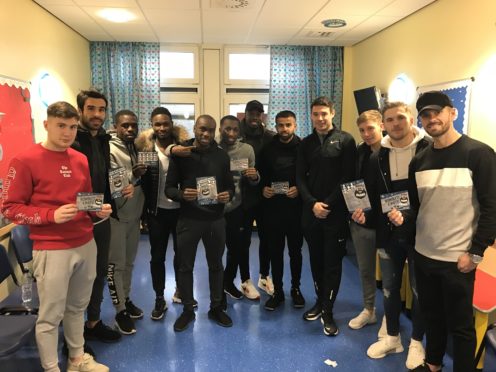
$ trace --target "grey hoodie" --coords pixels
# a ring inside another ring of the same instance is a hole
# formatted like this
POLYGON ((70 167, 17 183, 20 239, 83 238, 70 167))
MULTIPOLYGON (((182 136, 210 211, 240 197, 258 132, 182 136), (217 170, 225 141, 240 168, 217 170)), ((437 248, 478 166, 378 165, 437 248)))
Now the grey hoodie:
POLYGON ((134 146, 134 143, 127 143, 118 138, 114 133, 110 141, 110 161, 111 169, 122 167, 126 169, 129 182, 134 185, 134 192, 132 198, 125 198, 121 197, 114 200, 117 208, 117 215, 120 221, 126 222, 140 219, 144 203, 144 195, 141 187, 138 182, 138 179, 133 175, 132 170, 133 165, 137 163, 137 152, 134 146))
MULTIPOLYGON (((232 160, 248 158, 248 165, 250 168, 255 167, 255 156, 253 148, 251 145, 242 142, 238 139, 234 144, 229 146, 224 142, 220 140, 219 146, 226 151, 229 157, 232 160)), ((225 207, 225 212, 227 213, 235 209, 241 205, 242 201, 242 194, 241 190, 243 179, 240 171, 232 171, 233 179, 235 186, 235 192, 233 197, 230 202, 227 203, 225 207)), ((257 185, 260 180, 260 176, 257 181, 245 180, 251 185, 257 185)))

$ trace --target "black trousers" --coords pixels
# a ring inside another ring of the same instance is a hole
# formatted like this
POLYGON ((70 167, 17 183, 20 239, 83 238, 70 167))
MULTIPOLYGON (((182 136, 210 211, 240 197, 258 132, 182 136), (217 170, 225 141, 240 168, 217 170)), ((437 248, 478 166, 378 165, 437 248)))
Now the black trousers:
POLYGON ((193 310, 193 272, 198 244, 201 238, 204 245, 209 272, 210 300, 210 306, 212 309, 221 305, 223 294, 223 270, 222 257, 224 252, 225 240, 225 221, 223 217, 212 221, 208 220, 207 221, 180 217, 177 224, 177 253, 179 257, 179 269, 177 277, 178 285, 185 310, 193 310))
POLYGON ((316 294, 318 300, 321 304, 325 312, 332 313, 333 306, 339 290, 342 272, 342 260, 346 253, 346 240, 345 238, 346 226, 344 219, 338 223, 325 220, 320 220, 313 218, 303 226, 304 235, 309 247, 309 252, 312 275, 316 294))
MULTIPOLYGON (((259 272, 263 277, 268 276, 270 271, 270 255, 269 248, 266 235, 266 230, 263 213, 263 208, 261 204, 258 204, 257 206, 249 209, 245 211, 246 215, 246 223, 251 227, 253 226, 253 222, 256 221, 257 230, 259 238, 259 264, 260 262, 259 272)), ((248 247, 248 251, 251 243, 251 232, 250 234, 243 244, 248 247)))
POLYGON ((291 213, 277 216, 271 213, 265 215, 267 231, 267 238, 269 247, 274 287, 275 291, 283 291, 284 253, 287 239, 288 252, 290 260, 291 280, 291 287, 298 288, 300 284, 302 265, 302 255, 303 235, 299 216, 291 213))
POLYGON ((252 227, 246 216, 245 212, 241 205, 235 209, 225 214, 226 226, 226 246, 227 250, 226 259, 226 264, 224 274, 224 283, 228 285, 232 284, 236 276, 237 271, 239 266, 241 282, 243 282, 250 279, 249 264, 249 248, 252 231, 252 227))
POLYGON ((426 362, 435 365, 441 365, 447 344, 448 333, 452 333, 453 345, 453 372, 471 372, 475 370, 476 335, 474 325, 472 301, 474 288, 475 270, 469 273, 461 273, 457 268, 457 263, 434 260, 415 252, 415 270, 420 308, 425 320, 426 332, 426 362))
POLYGON ((169 237, 172 234, 174 254, 173 265, 177 283, 178 262, 177 251, 177 242, 176 227, 179 213, 179 209, 166 209, 158 208, 156 216, 151 214, 148 217, 149 238, 151 250, 151 257, 150 266, 153 288, 157 296, 163 296, 165 288, 166 268, 165 263, 169 237))
POLYGON ((93 233, 97 248, 96 274, 89 303, 87 309, 87 319, 90 321, 95 321, 100 320, 101 303, 103 299, 103 295, 107 274, 109 256, 110 242, 110 218, 98 224, 94 225, 93 233))

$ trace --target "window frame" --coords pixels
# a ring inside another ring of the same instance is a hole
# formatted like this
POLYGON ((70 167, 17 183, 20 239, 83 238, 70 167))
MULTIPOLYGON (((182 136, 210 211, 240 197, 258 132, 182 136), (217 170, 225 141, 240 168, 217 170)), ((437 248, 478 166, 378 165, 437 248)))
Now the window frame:
POLYGON ((162 52, 193 53, 194 63, 194 78, 169 78, 165 79, 160 76, 160 87, 190 87, 192 86, 199 87, 200 83, 200 65, 200 58, 199 47, 196 45, 180 45, 160 44, 160 53, 162 58, 162 52))
POLYGON ((230 46, 226 46, 223 51, 224 57, 224 85, 230 88, 234 87, 255 88, 270 88, 270 77, 268 80, 252 79, 230 79, 229 74, 229 56, 232 54, 260 54, 269 55, 270 59, 270 48, 267 46, 245 47, 230 46))

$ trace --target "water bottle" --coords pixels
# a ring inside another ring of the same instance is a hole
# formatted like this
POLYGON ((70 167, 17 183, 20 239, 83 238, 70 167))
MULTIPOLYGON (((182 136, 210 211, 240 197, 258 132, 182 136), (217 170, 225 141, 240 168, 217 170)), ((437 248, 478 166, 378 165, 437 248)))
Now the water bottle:
POLYGON ((24 274, 24 278, 23 283, 21 287, 21 294, 22 302, 24 307, 29 310, 31 309, 32 301, 32 293, 33 279, 30 273, 29 272, 24 274))

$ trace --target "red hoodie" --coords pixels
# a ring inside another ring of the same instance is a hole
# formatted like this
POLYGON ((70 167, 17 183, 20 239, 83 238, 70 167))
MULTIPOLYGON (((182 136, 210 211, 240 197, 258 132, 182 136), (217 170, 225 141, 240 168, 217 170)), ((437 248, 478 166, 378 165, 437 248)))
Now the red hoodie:
POLYGON ((93 239, 93 225, 88 212, 81 211, 70 221, 60 224, 54 223, 54 213, 56 209, 65 204, 76 203, 76 196, 78 192, 92 192, 90 173, 86 156, 70 148, 62 152, 47 150, 39 144, 30 147, 13 158, 9 166, 8 174, 5 179, 2 197, 3 203, 1 210, 4 216, 16 223, 30 225, 30 237, 34 242, 33 248, 37 250, 53 250, 74 248, 82 245, 93 239))

